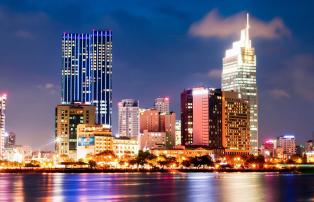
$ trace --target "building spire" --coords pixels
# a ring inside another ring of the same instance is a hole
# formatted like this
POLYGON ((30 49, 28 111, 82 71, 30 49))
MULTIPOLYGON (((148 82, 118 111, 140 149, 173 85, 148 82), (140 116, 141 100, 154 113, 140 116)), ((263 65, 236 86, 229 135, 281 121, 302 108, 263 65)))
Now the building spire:
POLYGON ((245 45, 248 46, 249 46, 249 40, 250 42, 249 35, 249 13, 247 13, 246 18, 247 16, 246 22, 247 20, 246 25, 246 27, 245 32, 246 30, 245 37, 245 45))

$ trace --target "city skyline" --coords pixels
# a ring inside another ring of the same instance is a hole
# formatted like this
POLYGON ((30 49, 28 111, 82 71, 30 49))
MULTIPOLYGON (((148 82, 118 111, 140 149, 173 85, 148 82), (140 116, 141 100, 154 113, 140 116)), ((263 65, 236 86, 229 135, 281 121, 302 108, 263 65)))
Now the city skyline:
MULTIPOLYGON (((13 28, 5 29, 0 34, 16 31, 9 39, 16 37, 18 41, 14 48, 8 49, 5 41, 4 46, 8 52, 8 58, 3 58, 2 63, 3 74, 0 75, 0 92, 8 93, 7 124, 7 131, 15 131, 19 142, 37 147, 47 144, 48 140, 53 139, 53 108, 59 102, 60 48, 61 35, 64 31, 79 32, 86 32, 92 27, 103 28, 112 28, 115 36, 114 61, 113 104, 115 117, 113 121, 117 130, 117 101, 128 97, 138 99, 143 107, 153 107, 153 98, 160 96, 169 96, 174 111, 179 113, 179 94, 183 89, 200 85, 211 87, 220 87, 220 82, 221 60, 224 50, 230 47, 230 43, 239 37, 237 33, 245 24, 243 17, 243 9, 235 6, 227 11, 222 11, 223 2, 216 7, 208 5, 203 9, 196 5, 190 12, 180 6, 176 11, 173 5, 163 6, 157 5, 158 11, 153 10, 151 5, 136 6, 140 14, 136 15, 130 10, 118 10, 119 6, 113 4, 114 9, 102 17, 107 19, 99 22, 99 12, 89 18, 96 20, 91 24, 77 26, 74 19, 66 19, 64 24, 57 24, 63 21, 54 12, 60 8, 52 7, 51 11, 45 3, 38 7, 47 8, 41 13, 34 9, 26 6, 31 4, 26 1, 20 6, 5 2, 1 7, 5 13, 1 21, 8 16, 16 16, 15 20, 22 25, 20 30, 13 28), (11 51, 16 50, 19 55, 18 45, 31 43, 36 52, 31 55, 23 53, 33 60, 26 59, 22 66, 12 55, 11 51), (43 33, 35 28, 46 21, 50 22, 44 27, 55 30, 44 36, 52 41, 38 45, 42 40, 40 33, 43 33), (228 24, 231 28, 224 33, 212 31, 203 26, 204 23, 215 26, 220 29, 228 24), (35 19, 33 25, 20 19, 19 15, 29 15, 35 19), (180 24, 172 28, 161 23, 163 18, 169 19, 174 23, 180 24), (30 79, 27 81, 18 75, 13 75, 10 69, 16 70, 30 79), (22 100, 28 104, 28 109, 21 109, 19 106, 22 100), (161 31, 157 34, 152 31, 164 27, 169 32, 161 31), (149 15, 154 15, 153 22, 145 21, 149 15), (31 132, 34 124, 40 125, 35 132, 31 132), (144 26, 134 31, 137 23, 144 26), (159 34, 163 34, 165 38, 159 39, 159 34), (183 51, 187 47, 194 51, 183 51), (126 24, 126 19, 131 19, 130 23, 126 24), (38 142, 30 142, 35 137, 38 142), (232 23, 239 26, 233 29, 232 23), (41 52, 49 52, 43 56, 41 52), (21 69, 23 65, 28 70, 21 69), (156 65, 154 61, 159 61, 156 65)), ((247 10, 253 17, 251 29, 262 27, 269 32, 253 33, 254 39, 253 44, 256 49, 258 57, 258 76, 257 81, 259 86, 261 111, 260 126, 261 132, 260 141, 268 137, 275 137, 292 132, 300 143, 311 138, 312 124, 311 120, 313 96, 311 92, 314 83, 307 77, 313 73, 310 68, 313 63, 313 48, 309 42, 313 39, 307 34, 296 28, 301 26, 293 23, 290 15, 286 13, 269 12, 267 15, 257 11, 247 2, 247 10), (309 107, 291 109, 295 102, 300 106, 309 105, 309 107), (286 80, 290 81, 291 86, 286 86, 286 80)), ((299 20, 302 26, 312 23, 310 19, 299 20)), ((89 15, 83 11, 79 15, 89 15)), ((276 3, 273 8, 279 8, 276 3)), ((80 22, 85 21, 83 16, 80 22)))

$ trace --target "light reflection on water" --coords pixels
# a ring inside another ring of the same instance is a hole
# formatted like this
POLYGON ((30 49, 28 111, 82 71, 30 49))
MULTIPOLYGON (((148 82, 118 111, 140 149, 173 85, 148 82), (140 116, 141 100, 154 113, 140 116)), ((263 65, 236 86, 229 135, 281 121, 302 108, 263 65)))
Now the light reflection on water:
POLYGON ((115 201, 314 201, 314 175, 288 175, 272 173, 183 173, 176 174, 156 173, 147 174, 149 173, 99 174, 68 174, 56 173, 54 174, 0 174, 0 201, 102 201, 106 200, 115 201))

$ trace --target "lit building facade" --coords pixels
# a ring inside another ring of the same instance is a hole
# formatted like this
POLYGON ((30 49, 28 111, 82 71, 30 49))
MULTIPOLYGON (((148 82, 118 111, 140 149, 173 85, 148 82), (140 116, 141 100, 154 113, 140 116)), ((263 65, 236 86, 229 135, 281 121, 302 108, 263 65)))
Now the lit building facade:
POLYGON ((197 145, 209 146, 209 148, 216 150, 221 150, 222 153, 231 154, 238 154, 236 153, 246 154, 249 152, 250 144, 249 121, 249 108, 248 101, 240 98, 237 92, 222 91, 219 89, 215 89, 200 87, 191 89, 185 90, 181 93, 181 130, 182 144, 186 146, 197 145))
POLYGON ((139 104, 138 100, 129 99, 125 99, 118 103, 118 128, 119 136, 122 137, 138 137, 140 128, 139 123, 139 104))
POLYGON ((159 111, 156 109, 142 109, 140 112, 140 132, 143 133, 145 129, 146 130, 150 132, 159 132, 160 127, 159 116, 159 111))
POLYGON ((256 60, 255 49, 252 47, 250 38, 249 37, 249 28, 248 15, 247 18, 247 24, 245 29, 241 30, 241 36, 240 40, 233 43, 233 47, 225 52, 225 56, 223 59, 222 82, 222 91, 235 91, 239 93, 241 97, 249 101, 250 109, 250 129, 251 153, 257 154, 258 150, 258 99, 257 95, 256 72, 256 60))
POLYGON ((118 158, 127 158, 134 157, 138 155, 139 147, 139 143, 137 139, 133 139, 126 137, 122 137, 118 138, 114 138, 113 141, 113 150, 115 154, 118 158))
POLYGON ((79 124, 77 127, 77 160, 86 158, 89 155, 94 155, 100 153, 104 151, 113 151, 113 139, 111 129, 108 125, 97 125, 83 124, 79 124))
POLYGON ((181 145, 181 120, 176 120, 175 131, 175 145, 181 145))
POLYGON ((7 148, 12 148, 16 143, 16 134, 12 132, 9 132, 5 137, 5 143, 4 147, 7 148))
POLYGON ((75 160, 77 152, 77 126, 80 124, 90 124, 95 125, 95 106, 76 103, 73 104, 64 104, 56 106, 55 119, 55 148, 56 152, 60 159, 64 158, 67 159, 71 159, 75 160))
POLYGON ((160 132, 165 132, 166 134, 166 147, 169 148, 173 148, 171 147, 175 146, 176 130, 176 116, 175 112, 170 112, 168 113, 161 113, 159 114, 160 124, 160 132))
POLYGON ((209 142, 209 98, 208 100, 209 94, 209 89, 204 87, 198 87, 188 90, 184 90, 181 94, 181 118, 182 144, 187 146, 188 145, 201 145, 208 146, 209 142))
POLYGON ((62 39, 62 69, 61 92, 61 104, 70 104, 74 102, 80 102, 95 105, 96 107, 96 117, 97 123, 102 124, 111 125, 112 103, 112 31, 110 30, 101 31, 97 30, 93 30, 92 33, 86 34, 82 34, 64 33, 62 39))
POLYGON ((222 146, 225 150, 225 154, 230 155, 238 155, 240 154, 245 155, 250 153, 250 114, 249 105, 247 101, 239 98, 238 93, 234 92, 223 91, 222 94, 222 146))
POLYGON ((6 109, 7 95, 5 94, 1 95, 0 96, 0 159, 4 158, 3 157, 4 145, 5 129, 5 121, 6 117, 5 112, 6 109))
POLYGON ((291 135, 285 135, 277 138, 277 146, 283 150, 283 158, 285 159, 289 159, 292 155, 296 154, 296 143, 295 136, 291 135))
POLYGON ((158 97, 160 98, 156 98, 154 104, 154 108, 161 113, 170 113, 170 101, 169 97, 158 97))
POLYGON ((140 145, 140 150, 147 151, 145 150, 158 149, 166 149, 166 138, 167 140, 166 132, 148 132, 146 129, 143 134, 141 134, 139 139, 140 145))

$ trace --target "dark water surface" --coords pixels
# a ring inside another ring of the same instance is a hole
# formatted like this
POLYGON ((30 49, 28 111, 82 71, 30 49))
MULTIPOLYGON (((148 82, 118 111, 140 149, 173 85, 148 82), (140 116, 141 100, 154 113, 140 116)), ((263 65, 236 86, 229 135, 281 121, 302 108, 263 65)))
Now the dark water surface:
POLYGON ((0 201, 240 201, 314 201, 314 175, 263 173, 184 173, 177 174, 155 173, 147 174, 143 173, 115 174, 65 174, 56 173, 52 174, 0 174, 0 201))

